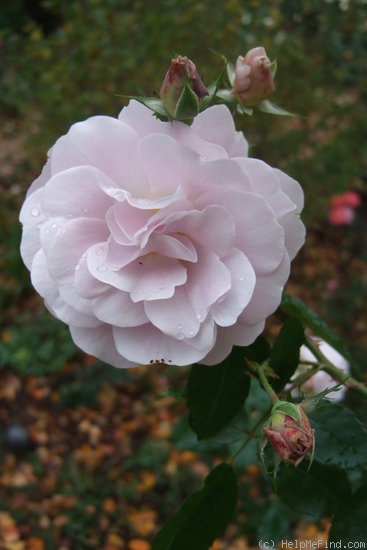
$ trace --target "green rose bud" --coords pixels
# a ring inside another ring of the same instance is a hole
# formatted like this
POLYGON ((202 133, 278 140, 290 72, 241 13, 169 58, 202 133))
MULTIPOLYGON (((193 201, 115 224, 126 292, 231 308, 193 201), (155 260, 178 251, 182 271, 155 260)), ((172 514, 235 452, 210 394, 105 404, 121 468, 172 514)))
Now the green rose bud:
POLYGON ((193 62, 186 57, 180 55, 176 58, 171 60, 171 64, 162 84, 159 94, 165 109, 172 118, 178 120, 191 120, 199 113, 200 107, 200 99, 209 94, 201 79, 193 62))

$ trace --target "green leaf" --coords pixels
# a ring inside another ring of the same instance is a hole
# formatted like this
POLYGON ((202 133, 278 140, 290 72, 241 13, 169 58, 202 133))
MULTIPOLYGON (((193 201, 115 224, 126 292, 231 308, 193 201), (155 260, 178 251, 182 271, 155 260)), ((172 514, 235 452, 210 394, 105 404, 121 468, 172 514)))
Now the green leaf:
POLYGON ((123 97, 127 97, 130 99, 134 99, 147 107, 151 110, 158 116, 166 120, 171 118, 165 109, 162 102, 159 98, 154 97, 134 96, 121 96, 123 97))
POLYGON ((235 66, 230 62, 228 62, 227 65, 226 70, 227 68, 227 74, 229 82, 232 88, 235 78, 235 66))
POLYGON ((262 516, 260 524, 258 528, 258 541, 273 541, 276 546, 288 532, 291 516, 291 511, 280 499, 272 499, 266 508, 265 514, 262 516))
POLYGON ((314 311, 306 305, 303 301, 296 297, 294 297, 284 293, 282 298, 281 309, 287 313, 301 320, 304 325, 311 329, 313 333, 327 342, 346 358, 349 359, 349 353, 344 341, 331 329, 328 326, 322 318, 314 311))
POLYGON ((228 357, 222 362, 213 366, 208 366, 196 364, 191 368, 187 388, 187 399, 190 425, 196 434, 199 440, 213 436, 228 424, 240 410, 249 392, 250 378, 246 370, 243 351, 247 348, 234 347, 228 357))
POLYGON ((340 405, 333 405, 311 414, 310 418, 312 425, 315 429, 316 448, 315 449, 315 460, 324 464, 332 464, 345 469, 350 469, 367 464, 367 431, 353 413, 340 405))
POLYGON ((256 105, 257 109, 263 112, 274 115, 286 116, 290 116, 292 117, 296 116, 295 114, 288 111, 268 100, 264 100, 260 102, 256 105))
POLYGON ((301 321, 295 317, 290 317, 284 324, 275 342, 270 355, 269 365, 275 372, 279 378, 270 382, 276 391, 280 391, 289 380, 297 368, 299 363, 299 350, 304 341, 304 330, 301 321))
POLYGON ((322 518, 328 515, 335 513, 350 496, 350 487, 346 473, 335 466, 327 466, 314 461, 311 466, 307 471, 307 466, 302 464, 296 468, 292 465, 281 464, 278 470, 276 491, 279 497, 286 504, 293 510, 303 515, 309 516, 313 518, 322 518))
POLYGON ((227 103, 230 103, 235 101, 235 98, 231 91, 227 89, 219 89, 216 94, 216 97, 227 103))
MULTIPOLYGON (((345 505, 334 517, 330 531, 328 542, 337 542, 342 546, 335 546, 335 548, 347 548, 349 543, 355 542, 364 543, 367 539, 367 524, 366 520, 367 514, 367 484, 359 488, 359 489, 353 496, 351 500, 345 503, 345 505)), ((357 547, 362 549, 362 546, 357 547)))
POLYGON ((216 538, 220 537, 224 532, 226 527, 232 516, 237 498, 237 485, 235 475, 230 465, 225 462, 215 467, 207 477, 201 490, 191 495, 172 519, 165 525, 152 542, 152 550, 208 550, 216 538))
POLYGON ((260 336, 250 345, 242 348, 244 355, 248 360, 256 362, 260 364, 264 362, 265 360, 269 358, 271 349, 268 341, 262 336, 260 336))

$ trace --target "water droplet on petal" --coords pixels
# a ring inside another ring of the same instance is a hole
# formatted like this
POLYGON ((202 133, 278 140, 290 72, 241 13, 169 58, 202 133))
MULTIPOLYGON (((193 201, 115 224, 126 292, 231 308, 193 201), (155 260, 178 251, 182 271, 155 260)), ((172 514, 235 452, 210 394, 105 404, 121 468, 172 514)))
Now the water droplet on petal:
POLYGON ((105 250, 103 246, 101 246, 97 248, 95 252, 97 256, 102 256, 104 254, 105 250))
POLYGON ((102 263, 104 264, 101 264, 96 268, 99 273, 103 273, 107 271, 107 267, 106 263, 102 263))
POLYGON ((193 330, 195 329, 190 329, 189 332, 189 336, 193 336, 195 331, 193 330))
POLYGON ((226 298, 225 296, 221 296, 218 300, 218 303, 222 303, 224 302, 226 298))
POLYGON ((56 229, 57 228, 57 224, 56 223, 52 223, 51 226, 52 229, 56 229))
POLYGON ((37 207, 33 207, 31 210, 31 215, 35 217, 38 217, 40 215, 40 211, 37 207))
POLYGON ((177 327, 178 330, 182 330, 183 326, 182 324, 178 324, 177 327))
POLYGON ((200 321, 202 320, 203 316, 201 313, 197 313, 196 316, 196 318, 200 321))
POLYGON ((245 276, 243 276, 239 277, 240 282, 241 281, 244 281, 245 280, 245 276))
POLYGON ((179 340, 183 340, 185 336, 182 332, 178 332, 176 335, 176 338, 179 340))

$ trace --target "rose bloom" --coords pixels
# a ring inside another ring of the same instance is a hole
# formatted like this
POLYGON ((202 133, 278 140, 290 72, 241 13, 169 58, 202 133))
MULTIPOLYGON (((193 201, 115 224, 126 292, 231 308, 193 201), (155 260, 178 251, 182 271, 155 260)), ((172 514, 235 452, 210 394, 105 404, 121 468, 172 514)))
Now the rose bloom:
POLYGON ((248 145, 242 133, 236 132, 231 114, 225 106, 214 106, 199 114, 191 126, 178 122, 162 122, 155 118, 150 110, 136 101, 131 101, 118 117, 96 116, 75 124, 54 145, 41 175, 31 186, 20 214, 23 230, 21 254, 31 273, 32 283, 44 300, 51 313, 69 325, 73 340, 84 351, 120 368, 158 362, 184 365, 196 362, 214 364, 224 359, 234 345, 249 345, 262 332, 266 317, 279 306, 283 287, 289 275, 290 262, 304 241, 305 230, 300 218, 304 196, 298 183, 282 172, 247 156, 248 145))

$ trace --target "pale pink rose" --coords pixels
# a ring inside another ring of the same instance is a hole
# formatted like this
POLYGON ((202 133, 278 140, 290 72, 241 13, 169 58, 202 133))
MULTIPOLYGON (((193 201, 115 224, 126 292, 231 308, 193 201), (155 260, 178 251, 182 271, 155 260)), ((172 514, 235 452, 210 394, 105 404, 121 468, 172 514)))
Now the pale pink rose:
POLYGON ((33 284, 53 314, 69 325, 74 342, 86 352, 118 367, 127 367, 155 362, 183 365, 195 362, 215 364, 227 356, 233 345, 248 345, 262 332, 265 320, 279 305, 283 287, 289 275, 290 262, 304 241, 305 230, 300 218, 304 196, 297 182, 261 161, 247 158, 247 144, 241 132, 236 132, 230 112, 224 105, 211 107, 198 115, 191 126, 178 122, 162 122, 155 118, 150 109, 132 100, 117 117, 97 116, 73 125, 66 135, 57 140, 41 175, 31 186, 20 214, 23 230, 21 251, 24 262, 30 270, 33 284))
MULTIPOLYGON (((320 371, 310 378, 299 388, 295 388, 292 392, 293 397, 297 397, 300 395, 314 395, 339 384, 330 375, 323 371, 320 371)), ((350 372, 349 362, 338 352, 324 340, 314 339, 320 350, 330 362, 343 371, 347 376, 350 372)), ((296 372, 296 376, 306 371, 310 368, 310 363, 317 362, 316 358, 306 346, 302 346, 300 350, 300 366, 296 372)), ((344 399, 346 390, 345 386, 341 386, 338 390, 328 393, 326 397, 333 401, 338 402, 344 399)))

